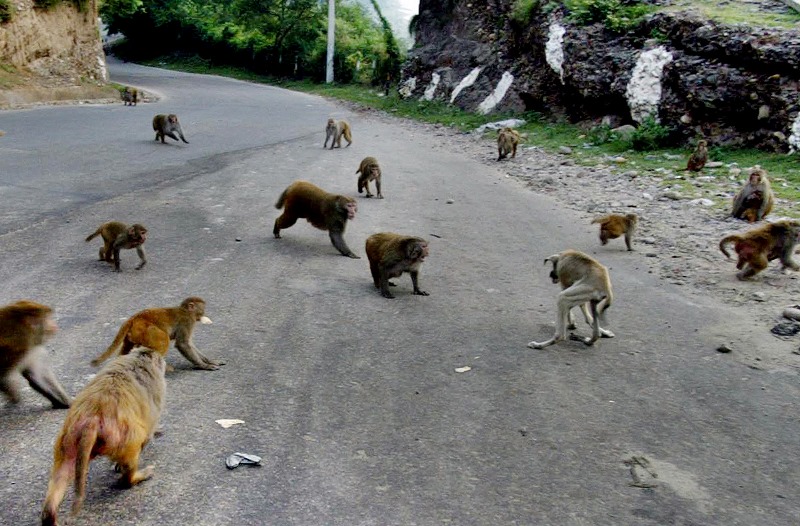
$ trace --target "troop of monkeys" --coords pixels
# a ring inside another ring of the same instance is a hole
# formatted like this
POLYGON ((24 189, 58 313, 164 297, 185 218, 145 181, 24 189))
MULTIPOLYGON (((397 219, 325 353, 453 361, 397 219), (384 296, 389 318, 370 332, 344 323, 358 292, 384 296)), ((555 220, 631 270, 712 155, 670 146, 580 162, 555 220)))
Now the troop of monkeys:
MULTIPOLYGON (((69 408, 53 450, 54 460, 41 516, 42 526, 58 524, 57 512, 70 484, 74 484, 73 515, 79 511, 84 499, 90 461, 99 456, 108 456, 121 476, 121 484, 128 488, 153 476, 154 466, 139 469, 140 452, 156 433, 165 394, 165 373, 173 369, 164 361, 171 341, 177 350, 198 369, 214 370, 224 365, 223 361, 209 359, 192 343, 195 323, 212 323, 205 315, 205 301, 198 297, 188 297, 177 307, 144 309, 123 323, 112 343, 91 364, 96 367, 116 353, 120 355, 99 372, 72 401, 65 391, 47 361, 42 345, 58 330, 50 307, 26 299, 0 308, 0 390, 12 404, 20 401, 19 385, 23 377, 35 391, 48 399, 54 408, 69 408)), ((343 236, 347 220, 354 218, 358 206, 354 198, 329 193, 308 182, 296 180, 282 192, 275 206, 284 211, 275 221, 273 235, 280 239, 280 230, 291 227, 301 217, 316 227, 328 231, 333 246, 343 255, 358 259, 345 242, 343 236)), ((383 232, 368 237, 365 246, 374 285, 385 298, 393 298, 390 279, 409 272, 415 295, 428 296, 418 285, 419 267, 428 255, 428 242, 421 238, 383 232)), ((147 263, 144 247, 148 231, 143 225, 111 221, 101 225, 86 238, 87 243, 100 235, 104 243, 99 250, 99 259, 112 264, 114 271, 120 272, 120 250, 136 248, 140 261, 137 271, 147 263)), ((374 182, 378 199, 383 199, 380 167, 375 157, 365 157, 356 171, 358 192, 372 198, 370 183, 374 182)), ((168 136, 185 140, 175 115, 158 115, 152 120, 157 140, 168 136)), ((341 147, 341 137, 353 143, 348 122, 329 120, 324 148, 330 138, 333 146, 341 147)), ((137 102, 134 90, 129 96, 131 105, 137 102)))
MULTIPOLYGON (((70 408, 54 446, 54 461, 41 516, 42 525, 57 525, 57 510, 71 482, 75 486, 73 514, 78 512, 83 503, 90 460, 105 455, 113 461, 124 486, 132 486, 153 476, 153 466, 139 469, 140 452, 156 433, 165 394, 165 373, 173 368, 164 362, 171 340, 177 350, 198 369, 215 370, 225 363, 207 358, 193 345, 192 336, 196 323, 212 323, 205 315, 205 300, 189 296, 177 307, 144 309, 124 322, 109 347, 91 363, 95 367, 118 352, 119 356, 99 372, 72 401, 61 386, 45 358, 41 347, 57 330, 50 307, 25 299, 0 308, 0 389, 12 403, 20 402, 19 385, 21 376, 56 408, 70 408)), ((614 299, 608 269, 589 255, 576 250, 566 250, 544 259, 553 266, 549 277, 563 289, 558 295, 555 334, 549 340, 528 342, 528 347, 540 349, 567 339, 567 330, 576 328, 572 308, 578 307, 592 329, 592 336, 583 338, 571 333, 568 337, 592 346, 600 337, 615 337, 611 331, 602 327, 605 312, 614 299)), ((348 248, 343 236, 347 221, 353 219, 358 208, 354 198, 330 193, 306 181, 294 181, 280 194, 275 207, 283 210, 273 225, 274 238, 302 217, 315 227, 328 231, 333 246, 344 256, 360 258, 348 248)), ((764 225, 748 232, 726 236, 720 243, 720 250, 729 257, 726 245, 733 242, 738 256, 738 279, 748 279, 765 268, 770 260, 779 258, 785 268, 799 269, 792 256, 800 231, 800 222, 786 220, 764 225)), ((418 286, 418 269, 428 255, 428 242, 421 238, 385 232, 371 235, 364 244, 374 285, 385 298, 393 298, 390 279, 409 272, 414 294, 427 296, 418 286)), ((147 263, 143 246, 148 230, 140 224, 128 225, 114 221, 103 224, 85 240, 102 237, 99 259, 113 264, 116 272, 120 271, 120 249, 136 249, 140 259, 139 270, 147 263)), ((772 209, 774 198, 765 171, 756 167, 734 201, 733 216, 753 222, 764 218, 772 209)), ((632 238, 639 219, 636 214, 610 214, 591 221, 600 224, 601 244, 624 235, 627 250, 632 250, 632 238)), ((372 197, 368 183, 375 181, 377 197, 382 199, 380 166, 374 157, 366 157, 358 167, 357 191, 372 197)), ((157 140, 166 137, 185 140, 175 115, 158 115, 152 120, 157 140)), ((352 143, 349 123, 329 119, 324 146, 341 147, 341 137, 352 143)), ((520 136, 514 129, 501 129, 498 138, 499 159, 515 156, 520 136)), ((137 95, 134 89, 126 103, 136 104, 137 95)))

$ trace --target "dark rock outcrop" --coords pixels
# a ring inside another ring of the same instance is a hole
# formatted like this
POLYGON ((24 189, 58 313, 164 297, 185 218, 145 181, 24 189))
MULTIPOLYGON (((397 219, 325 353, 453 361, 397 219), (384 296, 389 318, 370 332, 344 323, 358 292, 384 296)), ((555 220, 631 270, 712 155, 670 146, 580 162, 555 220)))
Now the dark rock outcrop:
POLYGON ((720 25, 687 13, 653 14, 625 35, 611 32, 600 24, 579 28, 565 21, 563 8, 548 13, 534 12, 531 24, 519 24, 509 16, 514 0, 421 0, 416 42, 403 71, 403 80, 415 79, 414 89, 405 89, 413 97, 430 96, 432 78, 440 78, 432 98, 449 101, 463 79, 480 68, 473 84, 460 90, 452 102, 466 110, 487 111, 487 103, 479 107, 495 89, 504 73, 513 74, 514 81, 496 106, 488 105, 488 111, 536 111, 580 121, 598 122, 609 114, 616 123, 634 123, 642 117, 640 105, 655 97, 650 113, 672 129, 675 141, 687 143, 703 135, 711 144, 751 146, 774 151, 789 151, 791 141, 800 150, 800 31, 720 25), (546 52, 553 24, 563 27, 563 41, 546 52), (630 83, 643 56, 654 57, 654 63, 640 71, 637 81, 630 83), (560 60, 561 72, 553 65, 560 60))

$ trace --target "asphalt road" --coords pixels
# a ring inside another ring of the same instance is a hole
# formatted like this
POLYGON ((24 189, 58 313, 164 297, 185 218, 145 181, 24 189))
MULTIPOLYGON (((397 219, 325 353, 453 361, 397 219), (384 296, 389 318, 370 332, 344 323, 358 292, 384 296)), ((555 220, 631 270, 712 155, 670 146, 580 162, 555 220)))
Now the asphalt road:
MULTIPOLYGON (((800 515, 800 428, 796 414, 800 393, 794 371, 752 369, 716 351, 712 335, 743 322, 736 312, 689 299, 648 273, 641 252, 625 253, 621 242, 600 248, 594 227, 503 175, 502 171, 453 154, 433 135, 363 113, 355 113, 320 98, 238 81, 111 63, 112 79, 159 93, 164 99, 153 104, 58 107, 0 113, 0 233, 0 301, 30 298, 55 307, 61 331, 46 348, 67 391, 75 395, 96 371, 88 363, 109 344, 122 321, 143 307, 176 305, 190 294, 205 297, 213 324, 198 327, 194 340, 207 356, 228 361, 218 372, 195 371, 172 349, 163 435, 146 448, 142 462, 155 465, 156 477, 129 491, 114 488, 115 474, 105 458, 92 463, 86 502, 76 524, 195 525, 794 525, 800 515), (571 341, 539 352, 526 348, 526 342, 552 335, 556 287, 549 282, 542 258, 566 248, 588 250, 609 266, 617 297, 607 319, 617 338, 601 340, 593 349, 571 341), (385 200, 359 198, 359 212, 344 236, 361 260, 340 257, 323 233, 301 221, 276 240, 271 234, 277 196, 292 180, 304 178, 334 192, 357 196, 355 168, 365 155, 377 156, 383 166, 385 200), (429 238, 431 251, 419 281, 430 297, 412 296, 409 277, 399 278, 395 300, 384 299, 373 289, 363 246, 367 235, 385 229, 429 238), (135 252, 123 252, 121 275, 95 259, 99 243, 82 241, 101 223, 110 219, 147 224, 149 265, 137 272, 135 252), (178 113, 190 144, 154 142, 149 122, 155 113, 178 113), (326 117, 347 117, 355 128, 351 148, 322 150, 326 117), (264 466, 225 470, 224 457, 237 451, 261 455, 264 466), (214 422, 224 417, 246 422, 225 430, 214 422)), ((37 524, 52 458, 51 445, 65 416, 27 388, 19 406, 0 405, 0 524, 37 524)))

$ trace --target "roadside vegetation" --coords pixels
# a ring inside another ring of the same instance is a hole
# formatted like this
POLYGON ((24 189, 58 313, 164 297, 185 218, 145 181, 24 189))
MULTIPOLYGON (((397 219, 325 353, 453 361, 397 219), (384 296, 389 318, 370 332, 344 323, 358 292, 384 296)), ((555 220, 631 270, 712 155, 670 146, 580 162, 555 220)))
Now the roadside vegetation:
MULTIPOLYGON (((523 135, 522 156, 526 148, 537 147, 552 153, 558 152, 565 146, 572 150, 568 157, 582 165, 608 164, 610 170, 621 172, 635 171, 642 177, 652 175, 665 178, 665 185, 680 187, 690 195, 702 196, 700 191, 713 192, 720 182, 731 183, 728 165, 734 163, 743 169, 759 164, 767 170, 773 183, 773 189, 778 197, 796 202, 800 201, 800 156, 768 153, 752 149, 711 148, 709 159, 725 163, 720 168, 704 170, 700 175, 682 171, 691 152, 689 148, 673 148, 663 146, 668 131, 653 120, 646 121, 628 138, 619 137, 606 126, 587 127, 563 122, 552 122, 538 113, 477 115, 442 102, 400 98, 393 89, 385 96, 383 89, 376 89, 367 85, 349 84, 328 85, 309 81, 288 80, 257 74, 242 68, 230 66, 215 66, 209 61, 197 57, 183 58, 173 56, 146 61, 149 65, 191 72, 221 75, 256 82, 260 82, 355 103, 397 116, 454 128, 464 132, 470 132, 483 124, 509 118, 522 118, 527 123, 517 128, 523 135)), ((789 209, 778 207, 777 213, 800 218, 800 211, 793 207, 789 209)), ((496 132, 487 132, 487 137, 493 138, 496 132)), ((736 180, 745 179, 743 172, 736 180)))

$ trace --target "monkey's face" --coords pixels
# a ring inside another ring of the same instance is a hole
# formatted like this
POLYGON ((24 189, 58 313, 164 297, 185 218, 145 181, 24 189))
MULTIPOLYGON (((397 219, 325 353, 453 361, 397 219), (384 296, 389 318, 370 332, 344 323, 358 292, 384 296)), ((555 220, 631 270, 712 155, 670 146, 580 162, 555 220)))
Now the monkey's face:
POLYGON ((169 116, 168 114, 167 120, 169 124, 177 124, 178 120, 176 115, 174 114, 170 114, 169 116))
POLYGON ((373 178, 377 178, 380 174, 380 169, 376 166, 372 166, 370 170, 371 177, 373 178))
POLYGON ((347 219, 350 220, 354 219, 357 211, 357 205, 356 203, 352 201, 348 201, 345 206, 346 208, 347 215, 347 219))
POLYGON ((559 279, 558 275, 555 270, 552 270, 549 275, 551 279, 554 284, 558 284, 559 283, 559 279))

